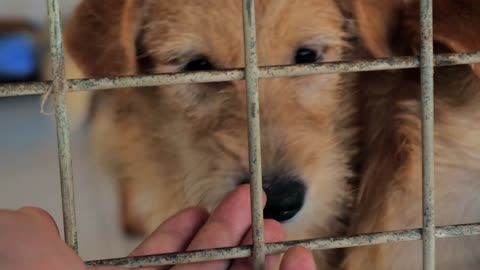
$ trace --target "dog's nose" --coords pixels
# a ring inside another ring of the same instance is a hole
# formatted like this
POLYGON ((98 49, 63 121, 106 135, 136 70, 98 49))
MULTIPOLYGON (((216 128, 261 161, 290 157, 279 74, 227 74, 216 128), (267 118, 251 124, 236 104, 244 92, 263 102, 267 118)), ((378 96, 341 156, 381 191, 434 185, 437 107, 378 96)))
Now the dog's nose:
POLYGON ((306 186, 296 177, 288 176, 272 177, 264 177, 264 190, 267 196, 267 202, 264 211, 264 218, 273 219, 279 222, 284 222, 294 217, 301 209, 303 205, 306 191, 306 186))
MULTIPOLYGON (((306 191, 306 187, 298 177, 290 176, 285 176, 265 177, 264 175, 263 182, 263 188, 267 196, 267 202, 264 211, 264 218, 273 219, 279 222, 284 222, 292 218, 302 209, 304 202, 306 191)), ((248 180, 245 180, 240 183, 248 183, 248 180)))

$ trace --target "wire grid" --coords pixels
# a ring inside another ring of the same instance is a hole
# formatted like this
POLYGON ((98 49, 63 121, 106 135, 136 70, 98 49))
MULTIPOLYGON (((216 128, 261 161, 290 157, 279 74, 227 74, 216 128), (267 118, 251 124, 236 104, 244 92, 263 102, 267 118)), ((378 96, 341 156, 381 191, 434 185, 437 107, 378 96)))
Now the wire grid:
POLYGON ((421 57, 399 57, 375 60, 286 66, 258 67, 257 60, 254 0, 243 0, 243 10, 246 68, 221 71, 118 77, 95 79, 66 80, 65 76, 59 4, 58 0, 47 0, 54 81, 33 83, 5 84, 0 86, 0 97, 42 94, 52 91, 55 103, 55 117, 57 125, 57 133, 65 240, 74 250, 78 250, 75 215, 72 165, 69 136, 69 124, 66 101, 67 92, 85 90, 90 91, 126 87, 140 87, 171 84, 246 80, 247 85, 249 136, 249 151, 252 199, 252 217, 254 232, 254 246, 245 246, 135 257, 88 261, 87 265, 112 265, 130 267, 157 266, 249 257, 253 255, 256 270, 264 269, 265 256, 284 252, 291 247, 301 245, 312 250, 333 249, 405 241, 423 240, 424 270, 435 270, 435 238, 480 235, 480 223, 472 224, 434 227, 433 120, 433 78, 434 66, 443 66, 480 63, 480 52, 433 55, 432 24, 432 0, 421 0, 421 57), (422 104, 422 139, 423 219, 423 228, 390 232, 375 233, 346 237, 325 238, 265 244, 263 236, 262 190, 258 82, 258 78, 267 78, 321 74, 415 68, 421 68, 422 104))

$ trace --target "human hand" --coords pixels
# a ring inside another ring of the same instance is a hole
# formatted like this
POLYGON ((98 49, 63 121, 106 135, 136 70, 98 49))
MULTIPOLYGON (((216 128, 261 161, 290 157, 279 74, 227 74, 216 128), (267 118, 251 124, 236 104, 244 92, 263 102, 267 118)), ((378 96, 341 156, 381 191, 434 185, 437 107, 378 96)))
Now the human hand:
MULTIPOLYGON (((245 184, 229 194, 211 215, 198 208, 192 208, 181 211, 166 221, 130 255, 135 256, 234 246, 250 244, 252 232, 251 228, 249 187, 245 184)), ((0 210, 0 269, 28 270, 32 269, 47 270, 67 269, 76 270, 94 269, 99 270, 122 270, 118 267, 87 268, 82 261, 60 238, 57 227, 49 214, 42 210, 34 208, 24 208, 17 211, 0 210)), ((266 269, 272 269, 291 270, 296 269, 315 270, 315 265, 311 253, 304 248, 296 247, 288 251, 282 259, 280 255, 267 256, 266 269)), ((184 265, 156 267, 148 269, 162 269, 182 270, 197 269, 220 270, 242 270, 251 269, 251 259, 240 259, 232 261, 216 261, 184 265)), ((265 220, 265 241, 270 242, 284 241, 285 237, 283 229, 278 222, 271 220, 265 220)))

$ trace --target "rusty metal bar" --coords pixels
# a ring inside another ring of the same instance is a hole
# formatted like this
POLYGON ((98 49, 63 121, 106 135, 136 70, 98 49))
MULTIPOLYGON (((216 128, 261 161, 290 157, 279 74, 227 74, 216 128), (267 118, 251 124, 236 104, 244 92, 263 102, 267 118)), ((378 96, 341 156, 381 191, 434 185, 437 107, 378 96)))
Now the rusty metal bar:
MULTIPOLYGON (((194 251, 182 253, 173 253, 158 255, 119 258, 103 260, 89 261, 85 263, 90 266, 120 266, 132 268, 139 267, 157 266, 201 262, 215 260, 222 260, 242 258, 251 256, 251 246, 242 246, 240 247, 224 248, 194 251)), ((405 230, 390 232, 375 233, 345 237, 326 238, 273 243, 266 244, 266 254, 276 254, 285 252, 292 247, 301 245, 311 250, 321 250, 371 245, 381 244, 404 241, 413 241, 422 239, 422 229, 405 230)), ((437 227, 435 234, 436 238, 449 238, 454 237, 480 235, 480 223, 474 224, 437 227)))
POLYGON ((259 87, 258 83, 259 77, 259 70, 257 60, 256 29, 255 12, 255 0, 243 0, 243 23, 245 55, 245 77, 247 92, 248 135, 250 183, 252 221, 253 239, 253 254, 254 264, 253 269, 257 270, 261 270, 265 269, 265 264, 266 248, 264 240, 263 194, 261 153, 260 130, 259 87))
POLYGON ((64 233, 65 241, 76 251, 78 251, 78 245, 75 215, 73 176, 70 142, 68 114, 66 102, 66 88, 64 54, 62 40, 62 34, 60 16, 60 9, 58 0, 47 0, 50 31, 50 42, 52 61, 53 80, 52 83, 52 93, 54 97, 56 126, 60 173, 62 201, 64 233))
POLYGON ((30 95, 39 95, 44 94, 49 91, 52 86, 52 81, 46 82, 21 83, 0 84, 0 98, 3 97, 23 96, 30 95))
POLYGON ((435 191, 434 174, 434 72, 433 37, 433 31, 432 0, 422 0, 420 5, 421 37, 421 50, 420 65, 421 73, 422 103, 422 171, 423 193, 423 270, 435 270, 435 210, 434 195, 435 191))
MULTIPOLYGON (((243 69, 231 69, 233 70, 195 72, 167 74, 101 78, 95 79, 85 79, 67 80, 67 91, 98 90, 131 87, 139 87, 188 83, 219 82, 237 80, 242 80, 246 77, 243 69)), ((347 62, 326 63, 302 65, 282 66, 259 67, 259 78, 269 78, 299 76, 334 73, 361 72, 381 70, 408 69, 419 67, 419 59, 416 57, 397 57, 388 59, 366 60, 347 62)), ((0 97, 30 95, 42 94, 46 93, 51 86, 52 82, 39 82, 37 83, 28 83, 0 84, 0 97)), ((480 51, 475 53, 441 54, 435 56, 435 66, 447 66, 467 64, 480 63, 480 51)))

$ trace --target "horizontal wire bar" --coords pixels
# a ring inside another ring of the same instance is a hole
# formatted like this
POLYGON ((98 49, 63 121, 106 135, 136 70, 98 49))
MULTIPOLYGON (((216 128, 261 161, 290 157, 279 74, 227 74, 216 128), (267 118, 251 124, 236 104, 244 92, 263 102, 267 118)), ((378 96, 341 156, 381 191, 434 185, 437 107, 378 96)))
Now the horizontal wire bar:
MULTIPOLYGON (((76 79, 67 81, 67 91, 99 90, 121 88, 129 88, 177 84, 233 81, 236 80, 243 80, 245 77, 244 69, 230 69, 232 70, 214 71, 208 71, 151 75, 133 76, 115 77, 91 79, 76 79)), ((320 74, 358 72, 419 68, 419 57, 394 57, 394 58, 371 60, 363 60, 347 62, 338 62, 303 65, 259 67, 259 78, 267 78, 301 76, 320 74)), ((0 84, 0 97, 31 95, 45 94, 51 86, 53 82, 49 82, 0 84)), ((480 52, 473 53, 439 54, 434 57, 435 66, 448 66, 480 63, 480 52)))
MULTIPOLYGON (((242 258, 251 256, 251 246, 240 246, 242 247, 222 248, 185 252, 183 253, 171 253, 167 254, 130 257, 90 261, 85 263, 90 266, 120 266, 132 268, 192 263, 216 260, 222 260, 242 258)), ((381 244, 396 242, 422 240, 422 229, 407 230, 388 232, 366 234, 347 237, 339 237, 292 241, 266 244, 266 252, 268 255, 286 252, 290 248, 296 246, 303 246, 311 250, 319 250, 343 248, 381 244)), ((435 228, 435 238, 445 238, 467 236, 480 235, 480 222, 475 224, 444 226, 435 228)))

